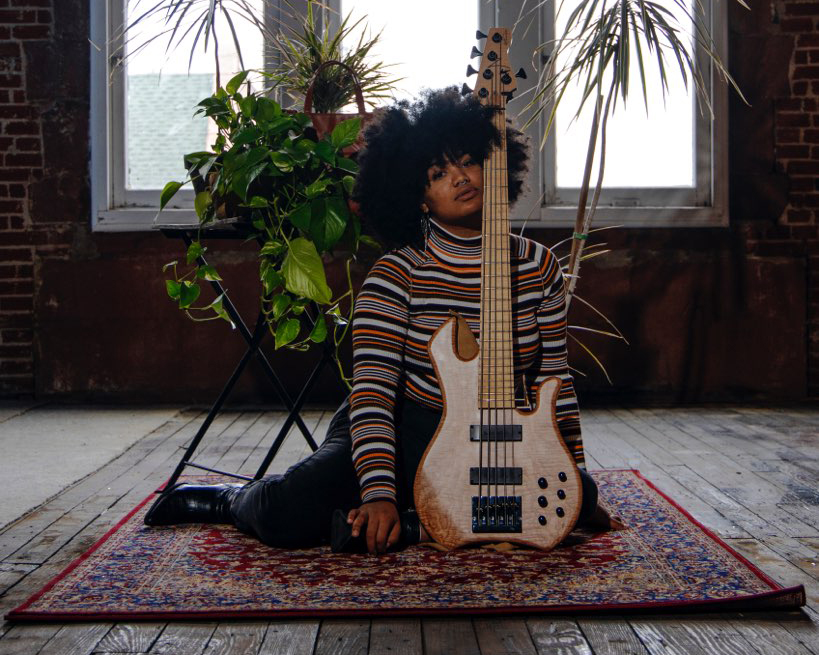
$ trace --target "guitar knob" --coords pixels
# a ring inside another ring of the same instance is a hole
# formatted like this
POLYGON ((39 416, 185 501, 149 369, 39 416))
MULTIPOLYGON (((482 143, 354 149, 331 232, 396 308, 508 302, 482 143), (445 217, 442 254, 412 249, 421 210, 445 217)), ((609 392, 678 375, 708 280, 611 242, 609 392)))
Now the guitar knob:
POLYGON ((464 83, 461 89, 461 95, 464 96, 470 95, 472 93, 472 89, 471 89, 464 83))
POLYGON ((484 39, 488 36, 479 30, 477 30, 476 33, 476 39, 484 39))
POLYGON ((540 496, 538 499, 538 503, 540 507, 545 507, 549 504, 545 496, 540 496))
POLYGON ((540 488, 544 489, 547 488, 548 484, 546 479, 544 478, 546 477, 540 477, 538 480, 538 484, 540 488))
POLYGON ((557 492, 557 494, 558 498, 562 500, 565 499, 566 495, 565 491, 563 489, 559 489, 557 492))
POLYGON ((563 482, 565 482, 567 479, 566 473, 564 472, 560 472, 558 475, 559 480, 563 482))
POLYGON ((524 68, 521 67, 517 73, 516 72, 515 77, 522 79, 527 79, 527 75, 524 69, 524 68))
POLYGON ((512 82, 512 78, 508 73, 504 73, 501 79, 504 84, 509 84, 512 82))
POLYGON ((546 517, 542 515, 541 514, 538 518, 538 521, 541 526, 546 525, 547 521, 546 517))
POLYGON ((469 64, 467 68, 466 75, 469 76, 474 75, 478 73, 479 72, 470 65, 469 64))
POLYGON ((470 57, 471 58, 481 57, 483 53, 474 46, 473 45, 470 57))
POLYGON ((557 516, 561 518, 564 517, 565 512, 564 511, 562 507, 558 507, 557 509, 556 507, 556 512, 557 516))

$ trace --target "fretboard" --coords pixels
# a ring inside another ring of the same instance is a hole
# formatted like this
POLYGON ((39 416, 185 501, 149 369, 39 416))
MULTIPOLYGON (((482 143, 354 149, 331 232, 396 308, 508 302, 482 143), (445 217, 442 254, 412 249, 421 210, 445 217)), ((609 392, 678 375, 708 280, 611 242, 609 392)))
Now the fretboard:
POLYGON ((482 226, 481 298, 480 337, 481 368, 479 398, 479 407, 483 409, 515 408, 515 392, 513 358, 513 345, 508 195, 508 183, 506 149, 505 110, 495 110, 493 121, 501 136, 501 144, 494 148, 484 164, 484 196, 482 226))

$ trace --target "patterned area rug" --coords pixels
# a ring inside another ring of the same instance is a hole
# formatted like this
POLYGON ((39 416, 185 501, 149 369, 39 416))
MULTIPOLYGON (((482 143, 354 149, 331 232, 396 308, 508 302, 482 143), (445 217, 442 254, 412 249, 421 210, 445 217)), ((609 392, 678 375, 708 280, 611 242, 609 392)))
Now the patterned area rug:
POLYGON ((783 588, 719 540, 634 471, 600 471, 592 474, 598 482, 602 501, 629 526, 629 530, 594 534, 576 531, 561 546, 549 553, 527 550, 502 552, 482 548, 443 552, 420 546, 377 558, 366 555, 334 555, 326 548, 291 551, 272 549, 226 526, 195 525, 148 529, 141 522, 151 496, 78 560, 6 618, 12 620, 105 620, 369 615, 438 615, 458 613, 521 613, 644 610, 667 607, 724 610, 797 607, 806 601, 803 587, 783 588))

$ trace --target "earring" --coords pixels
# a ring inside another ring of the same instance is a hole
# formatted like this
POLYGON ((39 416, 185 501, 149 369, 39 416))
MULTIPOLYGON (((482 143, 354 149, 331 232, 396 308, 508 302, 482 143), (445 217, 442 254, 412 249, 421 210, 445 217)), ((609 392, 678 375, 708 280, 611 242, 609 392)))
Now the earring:
POLYGON ((430 225, 430 214, 428 208, 424 205, 422 205, 421 210, 422 211, 421 218, 421 226, 422 234, 424 242, 424 248, 426 251, 426 248, 431 228, 430 225))

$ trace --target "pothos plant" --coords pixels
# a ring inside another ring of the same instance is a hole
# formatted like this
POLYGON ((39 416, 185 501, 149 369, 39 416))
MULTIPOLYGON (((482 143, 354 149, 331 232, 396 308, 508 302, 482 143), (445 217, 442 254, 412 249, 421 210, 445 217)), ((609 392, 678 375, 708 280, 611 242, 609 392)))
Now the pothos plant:
MULTIPOLYGON (((362 233, 359 219, 346 202, 352 190, 357 163, 344 155, 344 149, 356 142, 361 123, 358 117, 338 124, 329 135, 318 139, 306 114, 284 111, 278 103, 258 92, 240 92, 249 71, 243 71, 198 104, 197 114, 203 114, 214 122, 219 130, 211 151, 186 154, 187 180, 169 182, 161 192, 160 205, 162 209, 188 179, 197 191, 194 204, 201 230, 221 217, 238 215, 249 231, 249 238, 259 241, 259 277, 261 285, 261 307, 275 340, 275 348, 308 349, 311 343, 321 343, 330 337, 325 316, 333 320, 332 339, 337 350, 349 328, 353 304, 350 264, 362 243, 378 249, 378 243, 362 233), (347 289, 335 297, 327 282, 323 257, 344 252, 347 289)), ((207 249, 198 237, 188 248, 184 267, 174 260, 162 269, 172 276, 166 280, 167 293, 192 320, 229 319, 220 296, 206 305, 198 304, 201 281, 222 280, 215 267, 197 262, 207 249)))

